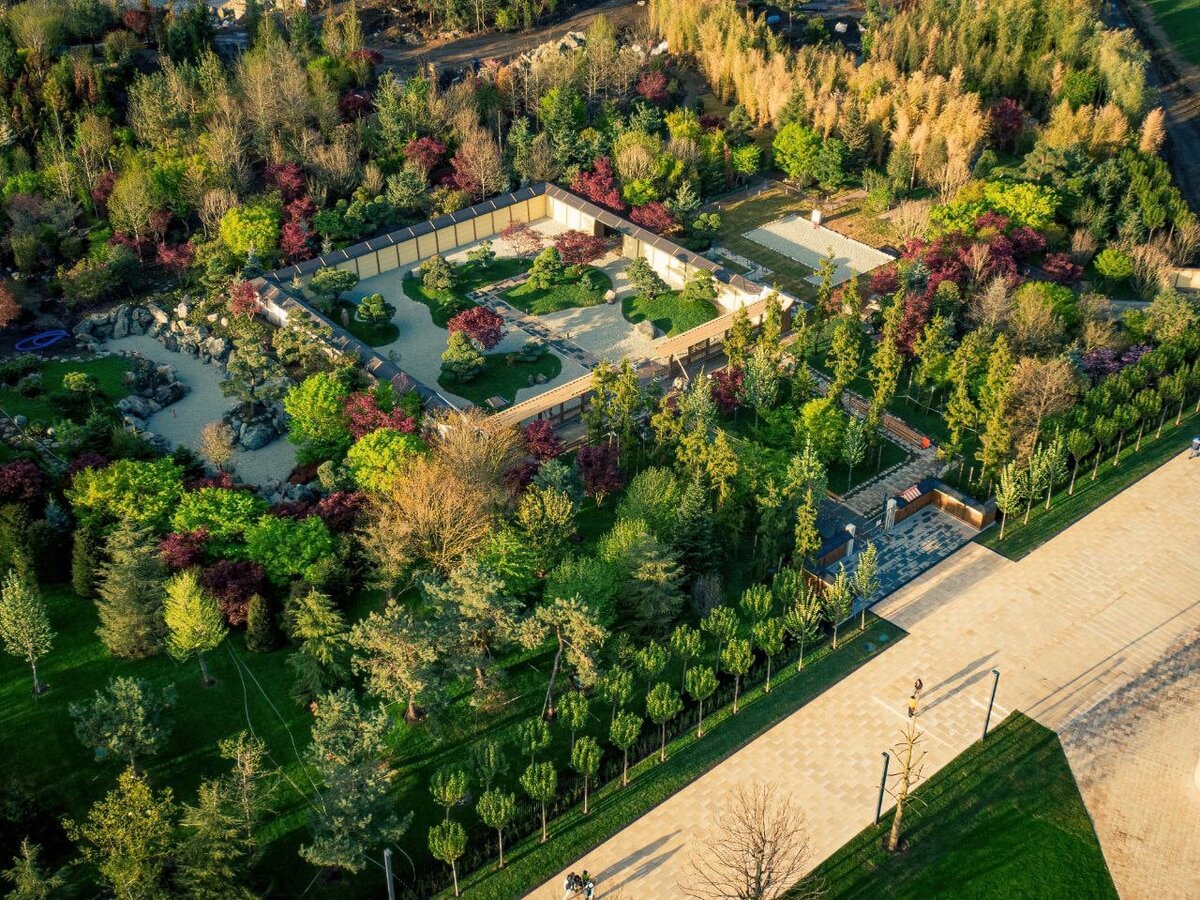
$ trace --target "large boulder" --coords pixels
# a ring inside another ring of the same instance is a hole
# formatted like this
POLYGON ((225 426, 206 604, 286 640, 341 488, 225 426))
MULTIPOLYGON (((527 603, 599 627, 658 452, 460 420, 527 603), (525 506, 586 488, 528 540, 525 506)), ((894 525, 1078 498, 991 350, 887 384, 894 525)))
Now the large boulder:
POLYGON ((247 451, 260 449, 273 441, 278 434, 271 425, 265 422, 250 422, 243 424, 239 434, 239 443, 247 451))
POLYGON ((155 410, 153 401, 146 398, 135 395, 131 395, 120 400, 117 404, 118 409, 124 414, 131 415, 144 420, 150 417, 155 410))
POLYGON ((132 311, 128 305, 122 304, 115 309, 113 316, 113 329, 112 334, 113 338, 120 338, 128 336, 131 332, 132 311))
POLYGON ((231 348, 227 339, 215 336, 210 336, 204 340, 201 346, 203 352, 216 361, 224 361, 227 357, 231 348))

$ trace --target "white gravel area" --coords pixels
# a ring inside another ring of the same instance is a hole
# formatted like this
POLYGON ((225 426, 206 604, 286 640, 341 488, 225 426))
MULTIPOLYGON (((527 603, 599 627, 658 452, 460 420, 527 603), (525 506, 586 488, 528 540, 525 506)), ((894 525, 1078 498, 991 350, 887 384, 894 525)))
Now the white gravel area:
MULTIPOLYGON (((814 228, 810 220, 801 214, 792 214, 745 233, 745 237, 816 271, 822 259, 832 252, 837 266, 834 282, 839 285, 857 274, 863 274, 891 261, 895 257, 822 226, 814 228)), ((815 274, 806 278, 810 283, 819 284, 819 279, 815 274)))
MULTIPOLYGON (((470 402, 437 386, 442 354, 446 347, 447 332, 434 324, 428 307, 407 297, 403 290, 403 280, 412 267, 403 267, 362 280, 346 297, 356 301, 367 295, 378 292, 397 309, 392 320, 400 330, 395 342, 374 348, 381 355, 390 359, 420 382, 440 392, 456 405, 469 406, 470 402)), ((575 361, 556 353, 563 364, 560 374, 543 385, 520 389, 517 393, 518 402, 585 374, 588 370, 575 361)), ((499 345, 491 353, 516 352, 532 336, 522 330, 510 327, 499 345)), ((547 237, 547 246, 554 236, 569 229, 548 218, 530 224, 547 237)), ((447 256, 448 261, 459 265, 467 261, 467 253, 478 244, 474 243, 462 247, 447 256)), ((514 256, 513 248, 500 237, 492 238, 494 249, 499 257, 514 256)))
MULTIPOLYGON (((173 443, 197 449, 201 431, 207 423, 220 420, 225 413, 234 408, 236 402, 225 396, 220 389, 222 374, 220 367, 204 363, 189 354, 170 351, 155 339, 145 335, 133 335, 108 341, 105 345, 108 350, 136 351, 156 364, 169 364, 175 368, 180 378, 191 389, 182 399, 150 417, 146 424, 149 431, 163 436, 173 443)), ((261 449, 253 451, 235 450, 230 469, 247 483, 261 485, 272 480, 283 481, 296 465, 295 446, 282 436, 261 449)))
POLYGON ((612 279, 617 300, 612 304, 602 304, 597 306, 564 310, 540 316, 539 320, 599 358, 615 362, 627 357, 634 361, 652 356, 651 349, 655 342, 638 332, 623 316, 621 300, 633 293, 626 276, 630 260, 614 253, 601 260, 597 267, 612 279))

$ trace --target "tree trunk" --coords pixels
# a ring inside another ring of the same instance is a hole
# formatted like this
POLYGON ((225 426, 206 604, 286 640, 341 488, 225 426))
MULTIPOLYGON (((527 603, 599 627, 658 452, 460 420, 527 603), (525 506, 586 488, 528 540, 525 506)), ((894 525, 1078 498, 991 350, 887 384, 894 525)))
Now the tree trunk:
POLYGON ((697 733, 697 738, 703 737, 703 732, 702 728, 703 722, 703 700, 699 700, 699 711, 697 733))
POLYGON ((584 783, 584 803, 583 814, 586 815, 589 813, 589 778, 585 776, 584 783))
POLYGON ((1090 478, 1092 481, 1096 480, 1098 473, 1098 469, 1102 455, 1102 449, 1098 447, 1096 451, 1096 455, 1094 461, 1093 471, 1090 478))
POLYGON ((832 649, 836 650, 838 647, 838 623, 834 623, 833 628, 833 640, 832 649))
POLYGON ((1047 488, 1047 492, 1045 504, 1045 509, 1048 510, 1051 508, 1051 501, 1052 497, 1053 483, 1051 482, 1047 488))
POLYGON ((202 651, 197 653, 197 654, 202 676, 202 684, 205 686, 209 686, 214 683, 209 674, 206 662, 202 651))
POLYGON ((769 654, 767 657, 767 672, 764 693, 769 693, 771 689, 771 680, 772 658, 769 654))
POLYGON ((1160 415, 1160 420, 1157 427, 1155 438, 1156 440, 1160 438, 1167 414, 1166 406, 1164 405, 1160 415))
POLYGON ((665 751, 665 730, 666 720, 664 719, 661 725, 661 734, 660 757, 660 762, 665 762, 666 758, 665 751))
POLYGON ((740 676, 735 674, 735 691, 733 701, 733 713, 737 715, 738 709, 738 697, 740 685, 740 676))
POLYGON ((559 668, 564 647, 564 643, 560 636, 558 640, 558 648, 556 652, 548 685, 547 691, 542 713, 543 719, 552 707, 553 699, 553 689, 559 668))
POLYGON ((36 660, 31 659, 31 663, 33 682, 33 691, 35 698, 39 697, 43 690, 39 679, 36 660))
POLYGON ((1112 464, 1116 468, 1119 464, 1120 455, 1122 447, 1124 433, 1123 431, 1119 433, 1117 446, 1112 464))
POLYGON ((1076 459, 1073 466, 1071 479, 1069 489, 1069 496, 1073 496, 1075 483, 1079 464, 1079 459, 1076 459))
POLYGON ((628 782, 628 747, 623 752, 623 763, 622 786, 627 786, 628 782))
POLYGON ((1000 517, 1001 527, 1000 529, 999 540, 1003 540, 1005 529, 1007 516, 1003 510, 1000 510, 1000 517))
POLYGON ((799 643, 799 654, 797 666, 797 673, 802 672, 803 666, 804 642, 802 639, 799 643))
POLYGON ((907 747, 905 767, 902 771, 894 818, 888 840, 888 851, 895 853, 899 845, 904 807, 907 797, 909 774, 912 752, 912 743, 910 742, 907 747))
POLYGON ((1182 411, 1184 406, 1185 400, 1181 398, 1175 420, 1175 426, 1177 426, 1181 423, 1182 411))
POLYGON ((1138 435, 1135 446, 1135 453, 1140 451, 1140 445, 1142 440, 1144 429, 1144 421, 1139 424, 1138 435))
POLYGON ((455 897, 461 896, 457 878, 456 860, 451 862, 455 897))
POLYGON ((505 866, 504 857, 503 833, 502 829, 498 829, 499 862, 499 868, 501 869, 505 866))
POLYGON ((540 843, 545 843, 547 840, 547 829, 546 806, 544 800, 541 804, 541 815, 542 833, 540 843))

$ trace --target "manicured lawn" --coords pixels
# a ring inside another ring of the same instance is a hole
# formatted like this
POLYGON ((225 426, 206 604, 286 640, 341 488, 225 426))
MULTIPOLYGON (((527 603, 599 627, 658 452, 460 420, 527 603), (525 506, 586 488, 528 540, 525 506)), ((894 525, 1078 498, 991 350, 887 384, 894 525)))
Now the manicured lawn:
POLYGON ((129 391, 123 383, 124 374, 134 368, 134 364, 127 358, 119 356, 109 356, 82 362, 55 361, 45 363, 39 370, 43 376, 43 392, 37 397, 25 398, 9 387, 0 387, 0 406, 11 415, 24 415, 32 422, 51 423, 67 416, 71 409, 56 400, 50 395, 63 391, 62 382, 65 374, 74 371, 82 371, 92 376, 98 385, 99 394, 109 402, 114 402, 128 395, 129 391))
POLYGON ((967 750, 916 790, 905 814, 907 850, 893 856, 885 851, 882 843, 891 825, 892 813, 886 815, 880 825, 867 828, 816 869, 814 877, 827 898, 997 898, 1113 898, 1117 896, 1090 819, 1056 735, 1020 713, 1012 713, 986 739, 967 750))
POLYGON ((566 309, 596 306, 604 301, 604 294, 612 288, 612 281, 606 274, 589 266, 579 278, 562 284, 557 284, 547 289, 535 289, 527 282, 504 292, 503 299, 515 307, 532 315, 543 315, 566 309), (580 282, 583 276, 588 275, 595 287, 589 288, 580 282))
POLYGON ((1163 29, 1169 36, 1177 50, 1192 63, 1200 65, 1200 0, 1146 0, 1147 4, 1163 29))
POLYGON ((490 397, 500 396, 512 404, 518 390, 529 386, 530 377, 540 374, 551 380, 561 373, 562 360, 553 352, 545 352, 535 363, 525 362, 513 355, 513 363, 508 361, 509 354, 485 354, 486 368, 478 377, 469 382, 459 382, 442 377, 438 379, 439 386, 480 406, 490 397))
POLYGON ((1160 438, 1155 441, 1153 431, 1143 439, 1141 449, 1135 452, 1133 444, 1122 450, 1119 466, 1112 466, 1113 453, 1109 449, 1100 464, 1096 480, 1091 480, 1091 466, 1081 467, 1073 495, 1068 495, 1067 489, 1060 489, 1055 496, 1050 510, 1035 501, 1028 525, 1021 524, 1023 514, 1012 517, 1006 526, 1003 542, 999 538, 999 526, 990 529, 977 538, 980 543, 1012 559, 1020 559, 1069 526, 1185 449, 1200 423, 1200 416, 1188 410, 1177 428, 1169 418, 1160 438))
POLYGON ((771 269, 773 273, 770 280, 780 289, 802 300, 810 301, 816 298, 816 287, 804 279, 813 274, 811 269, 744 236, 747 232, 780 218, 797 213, 808 214, 813 206, 808 199, 789 192, 776 189, 719 209, 722 223, 714 242, 771 269))
POLYGON ((398 338, 399 329, 393 322, 369 323, 359 320, 354 314, 355 304, 343 301, 337 305, 334 311, 333 320, 339 323, 343 321, 341 317, 341 310, 346 309, 349 313, 347 330, 355 337, 372 347, 384 346, 394 342, 398 338))
POLYGON ((509 257, 495 259, 485 268, 474 262, 469 262, 455 266, 457 282, 453 288, 447 291, 427 291, 419 277, 410 274, 403 280, 403 290, 408 297, 429 307, 433 322, 441 328, 446 328, 448 320, 457 313, 474 305, 467 297, 468 293, 526 271, 531 264, 530 260, 509 257))
POLYGON ((523 895, 703 774, 904 636, 902 629, 869 615, 867 630, 843 639, 835 652, 824 642, 818 649, 806 652, 804 671, 797 673, 794 664, 777 666, 770 694, 763 693, 761 685, 744 692, 735 717, 729 705, 705 716, 705 737, 695 738, 694 712, 688 715, 687 730, 667 744, 668 760, 660 764, 655 753, 631 769, 629 786, 620 787, 619 768, 611 782, 591 794, 591 813, 585 818, 578 804, 552 822, 549 842, 541 845, 536 834, 506 850, 506 869, 477 871, 462 881, 466 896, 502 900, 523 895))
POLYGON ((669 336, 680 334, 704 323, 716 317, 719 313, 713 304, 705 302, 686 302, 681 299, 680 292, 671 291, 652 300, 641 297, 626 297, 622 302, 622 311, 625 319, 635 325, 649 319, 660 331, 669 336))

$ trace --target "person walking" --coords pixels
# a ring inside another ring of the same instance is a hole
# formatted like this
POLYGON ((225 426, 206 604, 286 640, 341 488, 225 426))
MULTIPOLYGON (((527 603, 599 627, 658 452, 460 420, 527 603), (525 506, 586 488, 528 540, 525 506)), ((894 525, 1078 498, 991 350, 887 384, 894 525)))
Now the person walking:
POLYGON ((1200 436, 1196 436, 1192 438, 1189 459, 1191 459, 1200 456, 1200 436))

